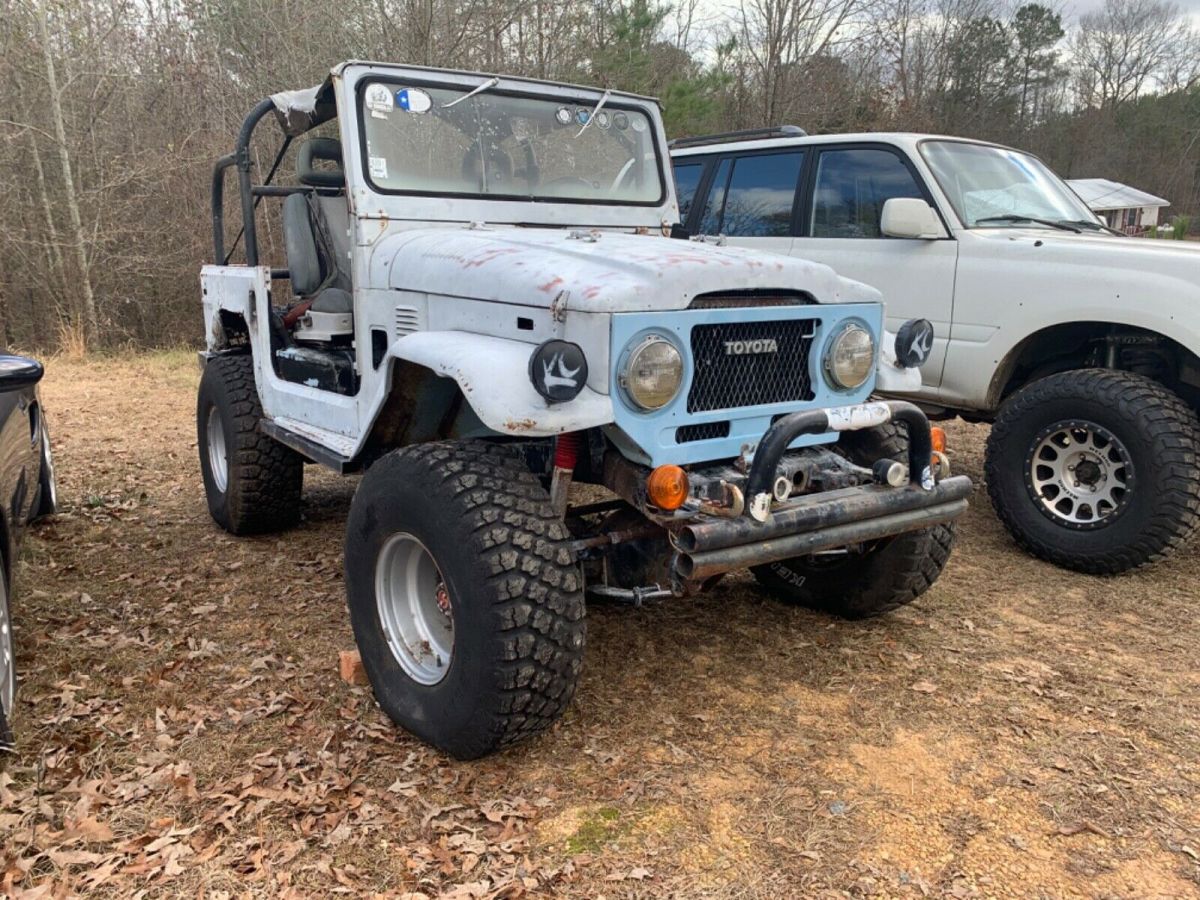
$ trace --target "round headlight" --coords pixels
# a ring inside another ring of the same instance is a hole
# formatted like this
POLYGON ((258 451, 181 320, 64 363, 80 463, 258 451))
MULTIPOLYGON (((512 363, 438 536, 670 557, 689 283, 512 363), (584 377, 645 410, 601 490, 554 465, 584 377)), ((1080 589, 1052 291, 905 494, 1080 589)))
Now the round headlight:
POLYGON ((657 410, 668 404, 678 394, 683 378, 683 363, 680 353, 671 342, 661 337, 652 335, 648 337, 630 352, 627 362, 619 375, 620 384, 633 403, 645 410, 657 410))
POLYGON ((856 389, 868 380, 874 365, 875 348, 873 339, 869 331, 859 325, 849 324, 829 344, 825 358, 825 367, 827 375, 836 386, 848 390, 856 389))

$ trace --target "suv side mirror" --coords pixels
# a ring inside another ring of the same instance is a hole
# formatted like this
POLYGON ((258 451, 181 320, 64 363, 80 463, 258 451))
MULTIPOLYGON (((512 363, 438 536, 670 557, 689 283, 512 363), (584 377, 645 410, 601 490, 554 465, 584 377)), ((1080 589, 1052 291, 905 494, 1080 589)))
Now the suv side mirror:
POLYGON ((941 222, 935 211, 925 200, 917 198, 892 198, 885 201, 881 218, 881 232, 888 237, 911 239, 937 239, 945 236, 941 222))
POLYGON ((5 354, 0 354, 0 392, 7 392, 17 390, 37 384, 42 377, 44 372, 42 364, 35 360, 20 356, 5 354))

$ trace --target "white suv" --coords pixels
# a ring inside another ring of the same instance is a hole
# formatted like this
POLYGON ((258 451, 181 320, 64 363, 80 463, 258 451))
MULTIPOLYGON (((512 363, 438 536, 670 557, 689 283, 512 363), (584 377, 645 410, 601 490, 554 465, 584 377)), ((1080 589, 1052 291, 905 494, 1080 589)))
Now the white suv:
POLYGON ((693 235, 723 236, 726 243, 766 249, 830 265, 840 274, 874 285, 883 291, 890 327, 917 315, 933 321, 937 337, 922 373, 921 405, 928 413, 994 422, 987 448, 987 487, 1000 517, 1019 543, 1043 559, 1090 573, 1118 573, 1158 559, 1184 544, 1200 523, 1200 356, 1200 244, 1130 239, 1110 231, 1046 164, 1029 154, 995 144, 919 134, 806 135, 799 128, 786 127, 674 141, 672 151, 683 225, 693 235))

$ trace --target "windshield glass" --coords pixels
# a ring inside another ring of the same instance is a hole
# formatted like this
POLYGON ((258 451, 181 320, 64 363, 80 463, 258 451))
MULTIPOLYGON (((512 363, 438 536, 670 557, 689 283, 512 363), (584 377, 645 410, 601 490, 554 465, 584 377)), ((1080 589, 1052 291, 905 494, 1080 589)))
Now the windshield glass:
POLYGON ((1000 147, 948 141, 927 141, 921 144, 921 151, 940 185, 966 227, 1002 227, 1025 224, 1020 219, 1042 219, 1052 222, 1097 223, 1097 218, 1060 178, 1036 158, 1024 153, 1000 147), (1013 217, 1006 222, 1000 217, 1013 217))
POLYGON ((585 103, 499 94, 486 82, 482 90, 407 86, 389 81, 371 81, 361 91, 361 115, 364 126, 367 175, 375 188, 382 191, 532 200, 653 205, 661 202, 664 194, 652 121, 644 111, 610 100, 585 103))

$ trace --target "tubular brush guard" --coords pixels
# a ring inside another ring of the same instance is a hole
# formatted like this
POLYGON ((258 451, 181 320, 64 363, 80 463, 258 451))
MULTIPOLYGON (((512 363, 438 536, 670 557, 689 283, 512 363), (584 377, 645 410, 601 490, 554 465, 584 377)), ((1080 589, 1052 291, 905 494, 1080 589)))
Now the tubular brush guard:
POLYGON ((935 483, 931 466, 932 442, 928 419, 915 405, 900 400, 801 412, 782 417, 770 427, 757 448, 747 482, 748 514, 737 519, 695 520, 677 532, 675 570, 681 580, 697 582, 726 571, 769 563, 856 543, 884 538, 952 521, 965 512, 972 485, 967 476, 954 476, 935 483), (894 419, 907 424, 909 437, 909 483, 904 486, 866 485, 800 496, 772 506, 772 486, 781 457, 796 437, 807 434, 856 430, 878 426, 894 419))

